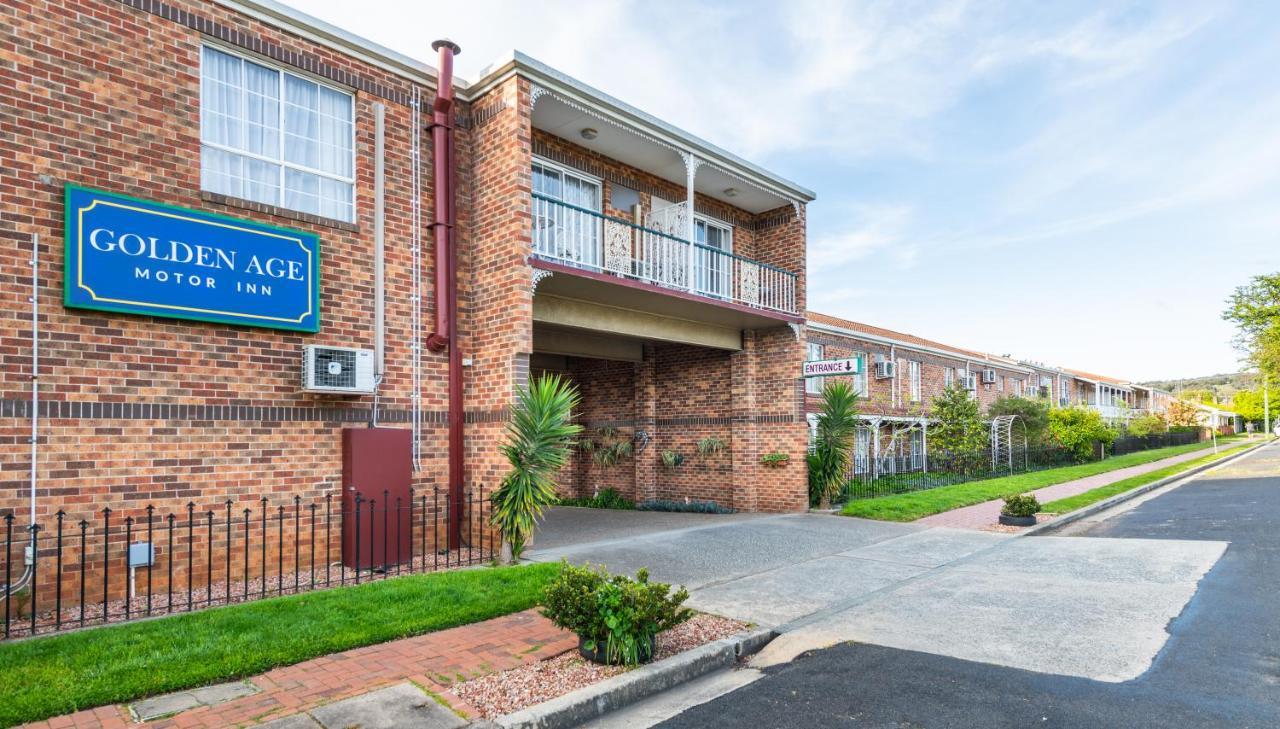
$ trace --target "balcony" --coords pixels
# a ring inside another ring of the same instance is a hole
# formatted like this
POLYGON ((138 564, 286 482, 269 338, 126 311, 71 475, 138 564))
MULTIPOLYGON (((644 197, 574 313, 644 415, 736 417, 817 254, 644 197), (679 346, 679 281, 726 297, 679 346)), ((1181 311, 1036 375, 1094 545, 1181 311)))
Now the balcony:
POLYGON ((535 258, 576 269, 689 294, 705 300, 795 316, 799 314, 796 304, 797 274, 687 239, 676 233, 688 230, 687 206, 678 204, 651 214, 643 226, 533 192, 532 199, 532 247, 535 258))

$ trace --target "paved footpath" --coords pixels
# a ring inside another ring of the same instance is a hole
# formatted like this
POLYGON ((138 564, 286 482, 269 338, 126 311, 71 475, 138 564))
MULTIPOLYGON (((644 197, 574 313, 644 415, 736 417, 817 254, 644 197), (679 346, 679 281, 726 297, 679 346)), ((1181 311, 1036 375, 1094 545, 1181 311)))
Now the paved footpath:
MULTIPOLYGON (((1129 478, 1210 454, 1212 449, 1199 449, 1190 452, 1145 464, 1120 469, 1054 485, 1030 492, 1042 503, 1072 496, 1129 478)), ((997 499, 922 518, 913 523, 931 527, 946 527, 964 529, 982 529, 998 523, 998 519, 1003 503, 1003 499, 997 499)))
MULTIPOLYGON (((343 652, 268 671, 245 681, 208 688, 221 694, 202 706, 202 691, 181 692, 134 704, 135 709, 160 714, 179 713, 144 724, 149 729, 167 729, 171 727, 212 727, 247 726, 293 717, 278 726, 307 727, 350 726, 346 718, 333 724, 320 714, 340 700, 394 687, 401 692, 412 683, 446 700, 450 706, 474 716, 476 712, 448 691, 452 683, 546 659, 577 647, 576 637, 558 628, 532 610, 473 624, 343 652)), ((119 705, 86 710, 28 726, 45 728, 108 729, 137 726, 127 706, 119 705)), ((418 698, 428 704, 435 704, 419 691, 418 698)))

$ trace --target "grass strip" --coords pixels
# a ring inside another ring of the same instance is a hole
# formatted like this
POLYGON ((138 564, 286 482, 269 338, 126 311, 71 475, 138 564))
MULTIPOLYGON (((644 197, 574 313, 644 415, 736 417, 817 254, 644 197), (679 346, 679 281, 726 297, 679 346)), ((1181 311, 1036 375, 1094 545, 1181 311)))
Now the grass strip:
POLYGON ((481 621, 534 607, 545 587, 561 568, 559 564, 537 564, 400 577, 361 585, 274 598, 145 621, 0 644, 0 727, 29 722, 84 709, 240 678, 336 652, 481 621))
POLYGON ((1250 448, 1254 444, 1246 444, 1227 449, 1201 458, 1190 460, 1126 479, 1072 496, 1042 504, 1041 511, 1047 513, 1064 514, 1090 505, 1097 502, 1156 481, 1229 456, 1250 448))
MULTIPOLYGON (((1049 486, 1128 467, 1145 464, 1178 455, 1212 447, 1212 442, 1206 441, 1127 454, 1082 464, 971 482, 888 496, 850 501, 841 510, 841 515, 887 521, 908 522, 931 515, 987 501, 1032 491, 1049 486)), ((1221 445, 1225 439, 1218 439, 1221 445)))

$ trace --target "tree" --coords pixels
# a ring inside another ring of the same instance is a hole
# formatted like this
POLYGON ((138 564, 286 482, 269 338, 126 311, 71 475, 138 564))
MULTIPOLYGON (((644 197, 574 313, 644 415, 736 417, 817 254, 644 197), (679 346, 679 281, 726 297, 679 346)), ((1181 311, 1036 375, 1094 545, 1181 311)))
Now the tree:
MULTIPOLYGON (((1264 393, 1260 390, 1244 391, 1238 392, 1233 399, 1232 409, 1246 420, 1261 424, 1265 422, 1264 400, 1264 393)), ((1271 423, 1277 423, 1277 416, 1280 416, 1280 404, 1276 401, 1280 398, 1271 397, 1269 404, 1271 423)))
POLYGON ((558 376, 544 374, 517 392, 507 429, 507 442, 499 448, 512 467, 492 496, 491 522, 502 534, 504 547, 509 548, 512 561, 518 559, 545 507, 554 503, 556 498, 556 476, 567 461, 574 438, 582 427, 569 421, 581 398, 575 386, 558 376))
POLYGON ((1002 396, 995 401, 989 409, 988 414, 992 418, 1005 415, 1016 415, 1021 423, 1025 426, 1028 445, 1041 444, 1046 436, 1050 407, 1048 401, 1042 398, 1031 399, 1013 396, 1002 396))
POLYGON ((1099 412, 1091 408, 1073 407, 1055 409, 1050 412, 1048 428, 1054 440, 1071 453, 1077 461, 1086 461, 1092 456, 1095 443, 1111 444, 1115 440, 1116 432, 1104 422, 1099 412))
POLYGON ((826 508, 839 493, 849 471, 857 425, 857 406, 858 396, 847 381, 834 381, 826 384, 823 390, 823 403, 817 419, 816 434, 813 451, 807 456, 810 497, 811 503, 826 508))
POLYGON ((935 421, 929 425, 928 437, 931 449, 955 453, 983 450, 988 447, 988 428, 981 416, 976 398, 972 397, 967 389, 953 383, 932 400, 932 415, 935 421))
POLYGON ((1166 418, 1170 427, 1193 427, 1200 425, 1201 415, 1201 410, 1193 403, 1179 398, 1170 402, 1166 411, 1166 418))
POLYGON ((1248 284, 1238 287, 1228 299, 1228 306, 1222 315, 1224 319, 1236 325, 1238 331, 1234 341, 1236 347, 1246 354, 1246 359, 1265 373, 1274 374, 1280 371, 1280 273, 1254 276, 1248 284))

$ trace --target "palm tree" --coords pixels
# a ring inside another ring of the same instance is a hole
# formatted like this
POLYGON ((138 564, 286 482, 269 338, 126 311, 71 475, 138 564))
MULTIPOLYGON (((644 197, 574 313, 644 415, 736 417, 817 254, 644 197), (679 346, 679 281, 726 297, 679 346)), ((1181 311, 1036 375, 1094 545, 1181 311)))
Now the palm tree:
POLYGON ((556 476, 567 461, 574 437, 581 431, 581 426, 571 422, 572 413, 581 399, 573 384, 557 375, 543 374, 517 392, 507 429, 508 440, 500 449, 511 465, 511 469, 493 495, 491 523, 500 530, 506 548, 510 549, 512 561, 518 559, 545 507, 556 501, 556 476))
POLYGON ((829 507, 831 500, 838 495, 849 471, 857 425, 857 395, 848 382, 836 381, 826 385, 823 390, 823 404, 817 420, 816 436, 812 452, 808 455, 810 497, 812 503, 817 503, 823 508, 829 507))

